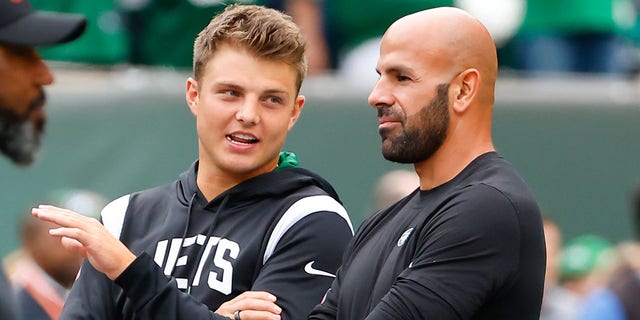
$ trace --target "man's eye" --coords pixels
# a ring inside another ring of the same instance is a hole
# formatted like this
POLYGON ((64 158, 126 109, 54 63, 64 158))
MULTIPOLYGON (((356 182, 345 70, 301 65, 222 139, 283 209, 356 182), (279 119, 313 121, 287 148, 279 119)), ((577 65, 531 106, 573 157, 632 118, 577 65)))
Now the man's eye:
POLYGON ((397 78, 398 81, 401 82, 410 80, 410 78, 406 76, 400 75, 398 75, 397 78))
POLYGON ((234 101, 239 98, 240 98, 240 92, 236 90, 230 89, 220 89, 215 93, 217 98, 222 100, 225 101, 234 101))
POLYGON ((278 97, 273 96, 275 97, 268 97, 268 99, 267 99, 269 103, 276 104, 280 104, 282 103, 282 99, 278 97))

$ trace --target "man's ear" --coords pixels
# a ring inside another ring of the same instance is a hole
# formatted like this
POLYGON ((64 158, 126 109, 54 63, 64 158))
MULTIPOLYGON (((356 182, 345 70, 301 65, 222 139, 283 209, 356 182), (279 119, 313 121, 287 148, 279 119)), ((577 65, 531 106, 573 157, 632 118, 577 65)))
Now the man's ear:
POLYGON ((298 95, 294 103, 293 109, 292 109, 290 121, 288 129, 291 130, 297 121, 300 115, 304 105, 305 101, 305 96, 301 95, 298 95))
POLYGON ((197 116, 199 98, 198 91, 198 84, 196 80, 190 77, 186 81, 186 91, 185 95, 187 104, 190 108, 191 112, 194 116, 197 116))
POLYGON ((470 68, 459 74, 453 82, 456 86, 455 91, 455 95, 453 99, 453 109, 457 112, 464 112, 477 96, 479 90, 480 80, 480 74, 478 70, 473 68, 470 68))

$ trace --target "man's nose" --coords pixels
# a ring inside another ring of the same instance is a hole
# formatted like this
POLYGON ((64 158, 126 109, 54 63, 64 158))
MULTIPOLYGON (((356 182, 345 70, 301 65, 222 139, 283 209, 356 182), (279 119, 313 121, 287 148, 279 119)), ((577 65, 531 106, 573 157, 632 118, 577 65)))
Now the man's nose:
POLYGON ((258 114, 259 106, 259 102, 250 100, 251 99, 246 99, 241 105, 237 111, 235 116, 236 120, 237 120, 247 125, 255 125, 259 123, 259 112, 258 114))

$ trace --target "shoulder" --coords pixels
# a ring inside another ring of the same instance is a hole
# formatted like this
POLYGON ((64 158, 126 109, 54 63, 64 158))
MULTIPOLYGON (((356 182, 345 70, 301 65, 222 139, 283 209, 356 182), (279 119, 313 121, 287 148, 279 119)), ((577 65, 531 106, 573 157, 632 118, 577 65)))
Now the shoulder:
MULTIPOLYGON (((345 208, 334 198, 325 194, 305 196, 295 201, 284 213, 277 222, 273 230, 270 234, 263 260, 266 261, 273 253, 276 247, 285 234, 304 219, 312 216, 317 219, 334 221, 334 223, 343 223, 348 227, 353 235, 353 227, 345 208)), ((314 223, 305 228, 310 232, 316 232, 313 230, 314 223)))
POLYGON ((305 196, 297 200, 286 210, 279 223, 288 224, 294 223, 307 216, 316 213, 321 213, 336 214, 348 223, 352 228, 350 220, 346 211, 342 204, 332 197, 325 194, 319 194, 317 195, 305 196))
POLYGON ((492 193, 498 198, 506 200, 518 211, 527 210, 538 211, 537 204, 531 191, 524 180, 512 165, 507 160, 494 153, 484 155, 478 159, 471 174, 469 186, 463 190, 467 189, 471 191, 473 196, 473 191, 478 191, 483 195, 487 195, 481 191, 490 192, 490 190, 483 190, 482 186, 494 189, 492 193))
POLYGON ((499 221, 506 223, 517 224, 516 212, 516 208, 511 198, 507 196, 504 192, 490 185, 481 183, 465 187, 454 196, 443 208, 444 217, 449 218, 461 218, 467 221, 474 221, 478 223, 474 228, 487 224, 492 225, 499 221))
POLYGON ((165 201, 172 201, 175 197, 175 182, 166 184, 153 188, 124 195, 112 201, 105 206, 101 212, 101 219, 104 225, 111 234, 116 238, 120 238, 125 219, 128 211, 131 211, 131 207, 137 208, 142 206, 146 207, 153 204, 161 203, 165 201))
POLYGON ((521 224, 513 204, 505 194, 499 190, 486 184, 476 184, 467 186, 449 195, 433 213, 425 213, 431 217, 425 217, 423 226, 419 228, 422 241, 427 247, 440 247, 458 246, 464 243, 473 244, 474 251, 484 248, 493 252, 497 251, 504 252, 517 252, 521 238, 521 224))

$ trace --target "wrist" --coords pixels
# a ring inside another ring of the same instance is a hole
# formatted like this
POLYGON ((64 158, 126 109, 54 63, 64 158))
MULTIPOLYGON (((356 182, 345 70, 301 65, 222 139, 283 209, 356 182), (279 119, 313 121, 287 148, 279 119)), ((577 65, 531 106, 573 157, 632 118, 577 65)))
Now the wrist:
POLYGON ((134 254, 127 250, 128 251, 117 259, 118 263, 110 270, 104 273, 106 276, 113 281, 121 275, 133 262, 137 258, 134 254))

